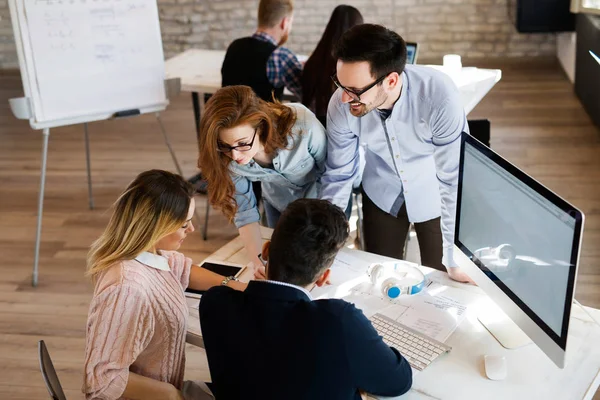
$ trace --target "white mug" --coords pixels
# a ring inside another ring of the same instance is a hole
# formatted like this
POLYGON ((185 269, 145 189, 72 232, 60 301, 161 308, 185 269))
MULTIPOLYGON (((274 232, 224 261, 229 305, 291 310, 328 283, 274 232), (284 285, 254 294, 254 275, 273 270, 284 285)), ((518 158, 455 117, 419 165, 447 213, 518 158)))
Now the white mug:
POLYGON ((456 54, 448 54, 443 56, 443 67, 451 74, 457 74, 461 72, 462 66, 461 60, 461 56, 456 54))

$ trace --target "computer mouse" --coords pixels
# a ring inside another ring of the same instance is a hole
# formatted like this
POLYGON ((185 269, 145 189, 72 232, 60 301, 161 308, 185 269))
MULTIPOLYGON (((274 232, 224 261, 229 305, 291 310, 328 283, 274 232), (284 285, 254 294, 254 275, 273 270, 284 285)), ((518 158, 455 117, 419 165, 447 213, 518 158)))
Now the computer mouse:
POLYGON ((484 355, 484 364, 486 376, 491 380, 502 380, 506 378, 507 374, 507 367, 506 360, 504 356, 496 355, 484 355))

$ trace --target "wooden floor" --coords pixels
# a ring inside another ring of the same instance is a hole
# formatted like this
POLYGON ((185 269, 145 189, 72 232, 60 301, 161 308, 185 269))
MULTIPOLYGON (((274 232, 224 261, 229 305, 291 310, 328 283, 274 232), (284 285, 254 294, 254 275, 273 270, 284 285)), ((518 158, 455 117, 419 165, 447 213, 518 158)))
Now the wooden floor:
MULTIPOLYGON (((27 122, 15 120, 8 108, 6 99, 22 95, 18 75, 0 74, 0 399, 46 399, 47 395, 38 367, 36 343, 40 338, 46 341, 69 399, 81 399, 82 365, 85 341, 85 323, 92 286, 83 277, 87 247, 100 234, 108 219, 107 209, 119 193, 137 173, 150 168, 174 169, 154 116, 148 115, 120 121, 108 121, 89 124, 96 210, 89 211, 86 179, 83 126, 51 129, 40 266, 40 285, 35 290, 30 286, 33 258, 42 133, 30 129, 27 122)), ((572 87, 554 59, 516 62, 477 63, 476 65, 503 69, 502 80, 471 114, 470 118, 489 118, 492 123, 492 147, 550 188, 583 210, 587 217, 576 297, 584 304, 600 308, 600 130, 593 125, 573 93, 572 87)), ((163 117, 186 176, 195 172, 196 150, 190 95, 185 93, 174 101, 163 117)), ((217 212, 211 211, 208 242, 202 241, 198 230, 188 238, 181 250, 199 261, 235 236, 236 232, 217 212)), ((190 348, 187 379, 206 379, 208 375, 202 351, 190 348)), ((204 198, 197 198, 198 212, 203 215, 205 204, 204 198)))

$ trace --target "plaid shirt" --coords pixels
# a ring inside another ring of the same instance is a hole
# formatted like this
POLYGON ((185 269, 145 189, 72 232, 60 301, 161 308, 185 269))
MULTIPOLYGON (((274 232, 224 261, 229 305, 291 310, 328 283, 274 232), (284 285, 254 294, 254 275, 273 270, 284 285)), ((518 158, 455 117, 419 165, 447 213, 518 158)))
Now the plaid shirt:
MULTIPOLYGON (((295 54, 285 47, 278 46, 270 56, 267 62, 267 67, 266 71, 268 80, 276 89, 284 86, 300 100, 302 97, 302 88, 300 79, 302 71, 302 65, 297 58, 295 54)), ((263 32, 256 32, 252 37, 256 39, 271 43, 276 46, 278 45, 274 38, 263 32)))

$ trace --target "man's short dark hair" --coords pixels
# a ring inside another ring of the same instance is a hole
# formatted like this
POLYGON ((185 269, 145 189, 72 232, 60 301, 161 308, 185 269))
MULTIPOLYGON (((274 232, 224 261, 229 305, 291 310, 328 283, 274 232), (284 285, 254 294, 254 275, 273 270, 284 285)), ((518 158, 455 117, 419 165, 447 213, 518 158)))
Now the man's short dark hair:
POLYGON ((340 208, 325 200, 309 199, 298 199, 290 204, 282 214, 272 235, 268 258, 269 262, 267 274, 269 279, 301 286, 306 286, 314 282, 326 269, 330 267, 337 253, 343 246, 349 235, 349 227, 344 213, 340 208))
POLYGON ((370 24, 361 24, 354 27, 345 32, 338 42, 333 53, 335 59, 350 63, 367 61, 370 66, 371 75, 376 79, 392 72, 403 73, 406 64, 407 54, 406 43, 397 33, 380 25, 370 24))

